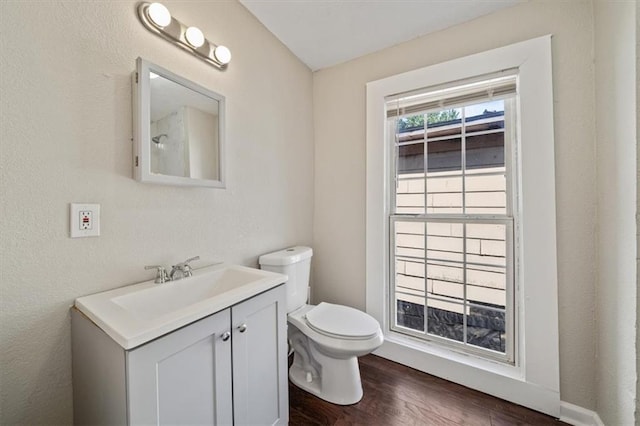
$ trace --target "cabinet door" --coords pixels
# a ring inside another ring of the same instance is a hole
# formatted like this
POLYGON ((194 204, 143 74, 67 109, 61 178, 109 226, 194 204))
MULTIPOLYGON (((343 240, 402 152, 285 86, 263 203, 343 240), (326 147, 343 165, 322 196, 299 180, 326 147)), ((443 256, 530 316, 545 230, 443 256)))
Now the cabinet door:
POLYGON ((230 308, 185 327, 133 350, 127 353, 127 368, 129 425, 185 425, 189 424, 226 425, 232 424, 231 339, 224 340, 223 334, 229 331, 230 319, 230 308))
POLYGON ((284 286, 280 286, 232 307, 233 340, 234 422, 236 426, 253 425, 286 425, 288 420, 287 353, 286 311, 286 296, 284 286))

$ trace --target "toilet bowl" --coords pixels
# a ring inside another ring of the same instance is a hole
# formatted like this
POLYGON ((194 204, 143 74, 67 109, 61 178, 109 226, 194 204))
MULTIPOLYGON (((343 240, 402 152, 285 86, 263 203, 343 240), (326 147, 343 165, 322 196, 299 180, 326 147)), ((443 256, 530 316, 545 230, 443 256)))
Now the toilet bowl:
POLYGON ((292 383, 302 389, 332 403, 346 405, 357 403, 362 398, 363 393, 357 358, 373 351, 383 343, 383 334, 377 321, 368 314, 350 307, 322 302, 316 306, 307 304, 311 248, 298 246, 261 256, 259 262, 262 269, 286 274, 289 278, 285 285, 287 290, 288 335, 294 354, 294 360, 289 370, 289 377, 292 383))
POLYGON ((288 315, 289 338, 294 350, 294 361, 289 371, 289 378, 298 387, 323 399, 336 404, 345 405, 357 403, 362 398, 363 394, 357 357, 370 353, 382 344, 383 336, 378 323, 370 316, 360 311, 345 306, 322 303, 317 306, 305 305, 288 315))

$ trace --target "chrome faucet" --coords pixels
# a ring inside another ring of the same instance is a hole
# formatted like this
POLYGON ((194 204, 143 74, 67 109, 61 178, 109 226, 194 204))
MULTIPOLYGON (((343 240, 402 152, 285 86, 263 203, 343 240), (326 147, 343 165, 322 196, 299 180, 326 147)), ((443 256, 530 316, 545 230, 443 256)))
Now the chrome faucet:
POLYGON ((200 256, 195 256, 175 265, 173 265, 170 273, 167 272, 164 266, 158 265, 152 265, 143 267, 145 270, 156 269, 157 271, 156 277, 154 282, 159 284, 164 283, 169 281, 173 281, 192 276, 192 269, 189 263, 200 259, 200 256))
POLYGON ((173 281, 192 276, 192 269, 189 263, 193 261, 199 260, 200 259, 199 255, 185 260, 185 261, 172 266, 172 270, 169 274, 169 278, 173 281))
POLYGON ((163 266, 157 265, 152 265, 148 266, 145 266, 144 269, 147 270, 153 269, 157 269, 157 272, 156 277, 154 282, 157 283, 164 283, 171 280, 170 279, 170 278, 166 271, 166 270, 163 266))

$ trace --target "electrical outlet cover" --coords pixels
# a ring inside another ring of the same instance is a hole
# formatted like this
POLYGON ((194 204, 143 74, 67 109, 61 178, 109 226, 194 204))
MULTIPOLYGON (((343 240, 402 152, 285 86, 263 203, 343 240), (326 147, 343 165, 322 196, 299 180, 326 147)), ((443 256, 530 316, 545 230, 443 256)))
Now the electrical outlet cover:
POLYGON ((100 204, 86 204, 70 203, 70 237, 73 238, 99 236, 100 234, 100 204))

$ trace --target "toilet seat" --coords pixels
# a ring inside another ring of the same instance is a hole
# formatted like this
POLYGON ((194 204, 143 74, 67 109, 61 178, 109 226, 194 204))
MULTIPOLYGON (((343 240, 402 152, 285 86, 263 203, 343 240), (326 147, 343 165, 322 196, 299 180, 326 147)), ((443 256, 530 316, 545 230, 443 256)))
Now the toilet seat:
POLYGON ((365 340, 374 337, 380 330, 378 322, 371 316, 354 308, 322 302, 306 313, 305 317, 308 326, 315 331, 326 336, 342 339, 357 340, 365 340))

